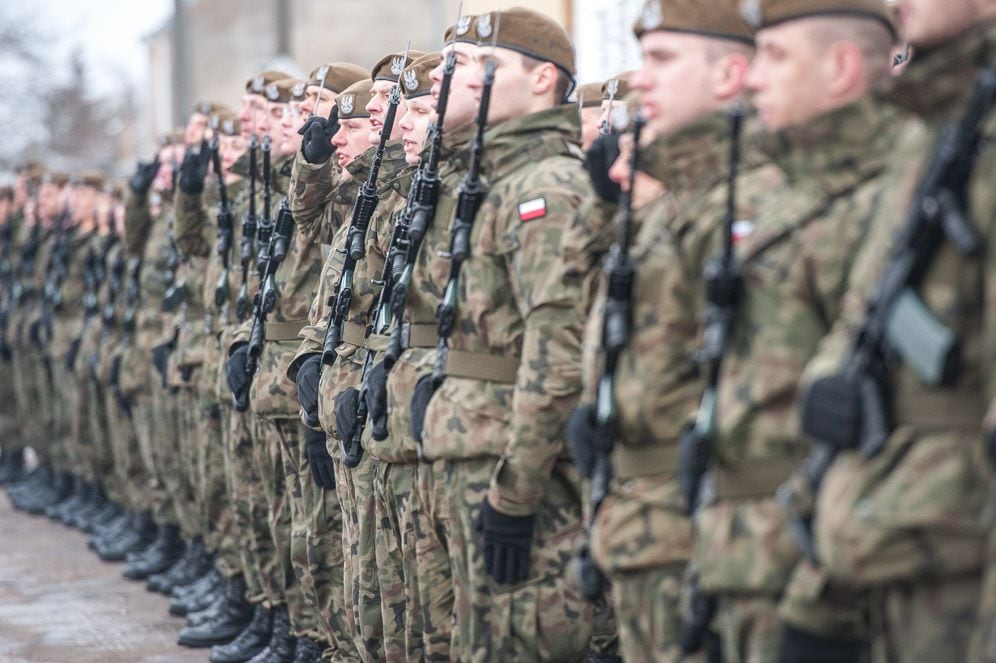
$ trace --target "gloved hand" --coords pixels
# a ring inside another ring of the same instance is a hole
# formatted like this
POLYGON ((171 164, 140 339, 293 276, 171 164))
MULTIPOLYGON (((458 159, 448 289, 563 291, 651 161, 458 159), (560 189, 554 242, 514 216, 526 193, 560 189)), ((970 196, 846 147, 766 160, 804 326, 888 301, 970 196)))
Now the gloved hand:
POLYGON ((330 122, 327 118, 319 116, 313 116, 306 121, 297 132, 303 137, 302 144, 302 154, 307 162, 313 164, 322 164, 330 159, 335 150, 330 142, 338 128, 337 123, 330 122))
POLYGON ((599 137, 593 142, 586 155, 585 164, 595 192, 601 199, 609 203, 617 204, 621 196, 621 188, 619 184, 611 180, 609 176, 609 170, 620 154, 618 134, 611 133, 599 137))
POLYGON ((311 473, 315 484, 324 489, 334 489, 336 485, 333 462, 326 445, 326 434, 322 431, 318 431, 308 428, 305 432, 305 451, 309 461, 311 473))
POLYGON ((154 366, 160 374, 164 389, 168 384, 168 362, 169 356, 173 349, 172 344, 167 342, 157 345, 152 349, 154 366))
POLYGON ((371 424, 372 436, 374 440, 381 441, 386 440, 388 436, 387 419, 388 412, 387 399, 387 371, 383 362, 379 362, 370 369, 367 376, 366 398, 368 413, 368 420, 371 424))
POLYGON ((434 392, 431 375, 425 375, 417 381, 411 400, 411 431, 414 439, 420 444, 423 440, 424 422, 427 408, 434 392))
POLYGON ((802 407, 802 428, 805 433, 819 441, 830 444, 840 449, 852 449, 858 446, 862 421, 862 411, 861 394, 857 383, 843 375, 839 374, 817 379, 804 396, 802 407))
POLYGON ((249 386, 250 380, 246 364, 248 355, 248 343, 239 343, 230 355, 226 369, 226 376, 228 385, 234 396, 238 399, 244 396, 249 386))
POLYGON ((201 145, 199 151, 187 150, 179 169, 179 179, 178 186, 183 193, 190 195, 197 195, 203 193, 210 157, 210 150, 205 140, 201 145))
POLYGON ((480 513, 475 523, 475 528, 481 536, 484 553, 485 568, 492 579, 498 584, 516 584, 528 580, 530 551, 535 523, 534 515, 520 517, 507 515, 493 509, 485 498, 480 513))
POLYGON ((711 632, 710 628, 718 606, 718 599, 714 596, 704 594, 701 590, 697 575, 690 580, 690 585, 685 587, 688 594, 688 602, 687 613, 682 615, 681 637, 680 642, 682 652, 687 656, 698 652, 706 646, 711 632))
POLYGON ((863 640, 824 636, 803 631, 783 623, 782 628, 777 663, 847 663, 863 660, 869 649, 868 643, 863 640))
POLYGON ((349 442, 352 438, 354 432, 359 400, 359 391, 351 387, 340 393, 336 400, 335 410, 336 416, 336 432, 339 439, 343 442, 349 442))
POLYGON ((70 373, 75 372, 75 366, 79 351, 81 346, 82 340, 81 338, 74 338, 71 342, 65 358, 65 368, 70 373))
POLYGON ((318 406, 318 397, 319 375, 321 360, 319 354, 314 354, 307 357, 300 365, 296 376, 297 396, 303 412, 303 421, 310 429, 319 427, 318 406))
POLYGON ((694 426, 688 426, 683 430, 679 439, 679 485, 686 502, 686 512, 690 517, 695 511, 699 503, 703 479, 708 467, 710 456, 710 449, 708 443, 694 426))
POLYGON ((158 172, 160 165, 158 153, 151 162, 138 162, 136 168, 135 172, 129 181, 129 185, 133 192, 140 195, 147 193, 158 172))
POLYGON ((577 406, 571 413, 566 424, 566 434, 573 462, 583 477, 590 480, 594 468, 596 424, 595 417, 595 403, 587 403, 577 406))

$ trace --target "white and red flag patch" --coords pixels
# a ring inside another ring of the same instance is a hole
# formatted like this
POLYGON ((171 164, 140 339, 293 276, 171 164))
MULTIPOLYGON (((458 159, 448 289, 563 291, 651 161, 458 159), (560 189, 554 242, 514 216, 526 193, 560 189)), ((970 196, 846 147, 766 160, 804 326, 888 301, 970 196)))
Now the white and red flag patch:
POLYGON ((541 197, 519 204, 518 209, 521 223, 541 218, 546 216, 547 210, 545 198, 541 197))

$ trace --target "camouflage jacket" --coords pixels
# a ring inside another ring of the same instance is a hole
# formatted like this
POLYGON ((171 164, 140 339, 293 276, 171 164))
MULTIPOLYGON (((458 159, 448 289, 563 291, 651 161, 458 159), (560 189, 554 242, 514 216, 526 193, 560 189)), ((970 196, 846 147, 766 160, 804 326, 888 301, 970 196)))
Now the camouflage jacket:
POLYGON ((84 233, 78 228, 68 228, 65 237, 68 242, 68 255, 65 262, 66 270, 60 289, 61 302, 57 310, 50 352, 53 357, 61 359, 66 355, 71 344, 79 337, 83 319, 83 296, 85 292, 85 273, 86 259, 89 252, 99 252, 100 238, 95 229, 84 233))
POLYGON ((139 195, 129 190, 126 200, 126 216, 124 238, 124 245, 129 258, 140 262, 140 291, 141 303, 136 318, 135 340, 138 346, 148 349, 160 341, 165 328, 165 319, 162 312, 162 300, 168 287, 167 280, 169 245, 169 231, 173 210, 168 198, 162 196, 159 214, 154 218, 150 206, 150 195, 139 195))
POLYGON ((341 218, 337 221, 330 217, 336 207, 335 202, 341 180, 341 172, 334 157, 321 164, 309 164, 299 152, 294 161, 291 190, 289 195, 291 210, 294 216, 297 229, 306 235, 319 237, 319 244, 329 244, 335 231, 341 224, 341 218))
POLYGON ((432 398, 426 414, 424 451, 427 457, 457 459, 499 456, 488 499, 497 510, 514 515, 534 514, 556 461, 568 455, 563 440, 563 424, 580 391, 581 336, 585 311, 581 310, 581 282, 574 269, 563 261, 558 251, 563 230, 590 193, 582 162, 577 114, 569 107, 560 107, 497 124, 486 131, 483 173, 491 186, 474 222, 468 258, 464 264, 457 291, 456 319, 449 352, 465 352, 519 361, 513 383, 454 376, 451 372, 432 398))
MULTIPOLYGON (((976 572, 986 563, 985 536, 992 531, 991 496, 987 507, 987 490, 991 490, 992 464, 984 450, 985 433, 996 429, 996 259, 996 199, 991 184, 996 165, 996 113, 990 111, 979 128, 979 150, 965 193, 965 216, 981 239, 981 249, 976 256, 964 256, 943 239, 917 291, 935 317, 958 336, 961 347, 959 370, 951 385, 932 387, 923 383, 909 366, 898 360, 888 366, 887 389, 895 428, 882 451, 871 460, 852 452, 842 453, 821 484, 815 529, 820 553, 833 574, 860 585, 920 578, 925 573, 940 577, 976 572)), ((887 96, 922 120, 927 130, 913 135, 890 150, 889 194, 875 222, 875 230, 857 260, 844 316, 807 369, 807 379, 838 370, 863 318, 867 301, 879 282, 898 230, 906 223, 911 202, 944 125, 961 121, 982 63, 991 70, 996 67, 996 24, 988 23, 942 47, 918 56, 899 80, 892 81, 887 96)))
POLYGON ((719 378, 712 472, 718 503, 700 512, 696 551, 703 587, 711 590, 780 592, 800 555, 772 498, 779 484, 790 476, 809 448, 800 433, 795 406, 802 371, 841 312, 841 304, 855 256, 882 202, 884 164, 904 122, 896 111, 870 95, 796 128, 770 135, 763 148, 787 175, 786 187, 769 195, 750 226, 744 227, 735 252, 743 273, 744 291, 738 305, 719 378))

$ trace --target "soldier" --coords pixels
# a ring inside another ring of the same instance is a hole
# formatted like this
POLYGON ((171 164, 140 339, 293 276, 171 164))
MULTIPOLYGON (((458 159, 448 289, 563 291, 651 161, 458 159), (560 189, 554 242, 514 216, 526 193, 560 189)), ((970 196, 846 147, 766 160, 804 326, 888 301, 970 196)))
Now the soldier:
POLYGON ((599 81, 578 86, 576 93, 580 120, 582 131, 582 149, 587 153, 592 144, 599 135, 601 118, 602 114, 601 109, 602 104, 601 93, 604 83, 599 81))
POLYGON ((996 660, 994 589, 992 545, 993 433, 993 392, 991 380, 994 208, 990 182, 994 166, 992 43, 996 6, 991 2, 936 3, 902 0, 896 4, 902 31, 917 52, 906 71, 887 86, 886 95, 924 121, 927 132, 891 146, 888 195, 879 207, 873 234, 856 262, 845 315, 806 372, 812 383, 802 402, 804 430, 838 455, 819 487, 814 526, 816 549, 832 581, 869 593, 873 661, 996 660), (929 359, 937 356, 936 343, 917 344, 911 353, 901 346, 906 333, 922 325, 922 315, 942 334, 942 367, 931 373, 929 359), (881 414, 856 385, 871 381, 888 416, 877 431, 873 417, 881 414), (891 329, 885 340, 861 336, 877 318, 891 329), (928 201, 941 201, 945 230, 928 201), (901 320, 898 314, 912 303, 918 316, 901 320), (833 429, 825 429, 827 408, 834 408, 833 429), (907 306, 892 306, 898 286, 907 306), (860 353, 872 358, 864 367, 856 361, 860 353), (905 274, 902 263, 915 264, 912 274, 905 274))
MULTIPOLYGON (((594 561, 609 577, 622 653, 626 660, 679 661, 694 648, 682 643, 680 603, 683 580, 692 551, 693 534, 678 476, 678 441, 704 385, 693 359, 700 336, 700 310, 704 306, 701 276, 705 261, 720 243, 719 232, 727 218, 729 157, 733 137, 727 111, 741 98, 753 43, 751 32, 730 0, 667 4, 648 1, 634 28, 643 52, 643 66, 627 80, 646 123, 639 147, 628 132, 620 140, 621 152, 609 175, 627 189, 633 149, 639 149, 633 188, 627 192, 633 212, 635 244, 629 249, 634 272, 630 339, 618 357, 614 377, 615 440, 611 455, 612 480, 596 514, 590 540, 594 561), (682 95, 672 93, 680 80, 686 84, 682 95)), ((593 369, 608 358, 594 354, 603 347, 603 320, 611 313, 606 282, 601 284, 586 328, 584 374, 587 403, 573 414, 570 437, 576 463, 591 467, 599 426, 593 401, 602 385, 593 369)), ((600 228, 596 217, 579 217, 562 244, 564 256, 580 256, 579 271, 601 273, 597 265, 614 224, 600 228)), ((745 159, 738 190, 768 191, 779 185, 780 173, 753 150, 745 159)), ((737 218, 750 217, 758 201, 755 196, 735 201, 737 218)), ((603 118, 613 122, 612 93, 606 88, 603 118)), ((619 106, 625 108, 628 90, 621 80, 619 106)))
MULTIPOLYGON (((0 276, 3 282, 2 289, 2 315, 0 327, 0 357, 10 370, 13 366, 13 356, 14 347, 11 320, 15 310, 15 292, 17 257, 20 248, 22 229, 24 223, 22 194, 15 194, 15 188, 26 193, 22 172, 19 168, 15 187, 5 186, 0 188, 0 276)), ((17 400, 15 382, 11 377, 3 385, 0 421, 0 430, 4 441, 0 458, 0 485, 17 483, 22 477, 24 470, 23 441, 17 417, 17 400)))
POLYGON ((794 660, 807 660, 811 652, 793 629, 780 631, 776 605, 783 597, 791 609, 793 623, 828 643, 830 660, 857 660, 863 648, 862 613, 854 594, 822 580, 802 556, 790 532, 785 511, 775 500, 776 489, 793 473, 805 452, 793 406, 803 369, 838 316, 853 260, 876 214, 885 182, 882 177, 887 153, 904 126, 902 117, 867 91, 888 75, 895 34, 884 4, 876 0, 808 0, 804 2, 773 0, 743 7, 744 15, 757 30, 758 51, 746 81, 767 134, 762 142, 762 152, 785 172, 787 187, 768 193, 752 219, 738 220, 734 228, 736 268, 742 276, 730 281, 735 297, 710 297, 714 307, 725 305, 732 319, 712 388, 716 397, 714 431, 708 440, 712 494, 696 516, 695 562, 703 592, 719 599, 715 623, 721 635, 725 660, 775 660, 781 639, 794 660))

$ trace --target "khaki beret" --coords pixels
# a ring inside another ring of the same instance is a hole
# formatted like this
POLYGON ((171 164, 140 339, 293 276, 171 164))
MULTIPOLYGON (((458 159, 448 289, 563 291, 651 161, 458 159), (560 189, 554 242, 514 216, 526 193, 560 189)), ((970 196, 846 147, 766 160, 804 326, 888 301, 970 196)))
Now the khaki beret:
POLYGON ((601 101, 608 101, 611 99, 619 100, 630 93, 629 80, 634 72, 625 72, 605 82, 600 91, 601 95, 600 97, 601 101))
POLYGON ((738 0, 647 0, 634 25, 634 33, 638 38, 647 33, 657 31, 665 31, 696 34, 715 38, 739 41, 749 44, 753 43, 753 32, 738 10, 738 0))
POLYGON ((213 130, 221 135, 232 136, 236 136, 240 135, 240 123, 236 113, 228 109, 222 109, 211 116, 210 121, 210 125, 213 130))
POLYGON ((16 166, 15 171, 18 174, 29 180, 33 178, 38 179, 46 170, 44 165, 38 161, 30 160, 16 166))
POLYGON ((304 97, 306 86, 306 81, 300 79, 290 78, 283 78, 270 83, 265 87, 263 93, 268 102, 273 103, 285 104, 294 101, 301 101, 304 97))
POLYGON ((741 13, 745 20, 756 29, 768 27, 784 22, 797 19, 820 16, 827 17, 851 17, 866 18, 879 21, 895 36, 897 31, 893 16, 884 0, 742 0, 740 6, 741 13))
POLYGON ((373 81, 368 78, 353 84, 339 94, 336 101, 339 110, 338 119, 365 118, 371 117, 365 108, 372 98, 372 92, 373 81))
POLYGON ((63 187, 69 183, 70 179, 68 175, 64 173, 51 171, 47 171, 40 176, 40 184, 52 184, 59 187, 63 187))
POLYGON ((208 116, 210 116, 224 107, 222 104, 206 101, 203 101, 196 103, 191 112, 192 114, 197 113, 208 116))
POLYGON ((409 50, 406 58, 403 52, 389 54, 383 57, 373 68, 369 77, 374 81, 384 80, 394 82, 398 80, 404 70, 411 65, 418 59, 426 54, 420 51, 409 50))
POLYGON ((403 71, 401 89, 404 95, 408 99, 424 96, 430 93, 433 83, 429 75, 442 61, 442 55, 438 53, 430 53, 419 58, 403 71))
POLYGON ((246 93, 253 93, 263 95, 266 86, 278 80, 293 78, 288 74, 280 71, 270 70, 261 73, 247 80, 245 87, 246 93))
POLYGON ((573 78, 576 73, 575 54, 572 42, 565 29, 550 17, 529 9, 518 7, 476 16, 466 15, 446 31, 445 40, 447 44, 457 42, 496 46, 516 51, 538 60, 552 63, 573 78))
POLYGON ((184 145, 185 141, 185 132, 183 128, 179 128, 160 136, 159 143, 162 148, 170 145, 184 145))
POLYGON ((320 65, 311 71, 308 78, 307 84, 325 88, 337 94, 356 82, 366 79, 369 74, 361 67, 352 63, 338 62, 320 65))
POLYGON ((77 185, 91 187, 98 190, 102 190, 106 183, 106 177, 102 172, 94 170, 90 170, 72 178, 73 183, 77 185))
POLYGON ((8 185, 0 186, 0 199, 4 199, 11 200, 13 197, 13 188, 8 185))
POLYGON ((580 85, 576 91, 577 102, 580 108, 596 108, 601 106, 601 91, 604 83, 600 82, 594 82, 580 85))

